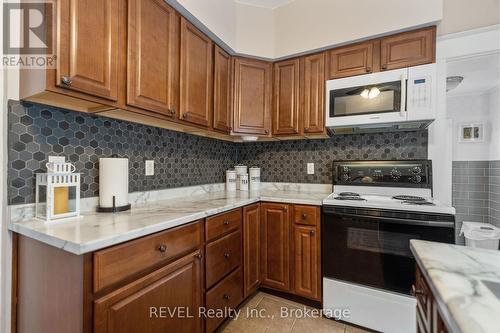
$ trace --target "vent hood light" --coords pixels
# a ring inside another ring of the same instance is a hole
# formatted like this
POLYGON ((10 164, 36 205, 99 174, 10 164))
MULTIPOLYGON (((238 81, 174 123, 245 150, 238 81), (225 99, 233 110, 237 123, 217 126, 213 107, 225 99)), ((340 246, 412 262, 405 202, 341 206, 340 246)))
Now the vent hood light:
POLYGON ((458 87, 462 82, 464 78, 463 76, 451 76, 446 78, 446 91, 448 92, 458 87))
POLYGON ((242 141, 247 142, 254 142, 258 140, 258 136, 243 136, 241 137, 242 141))

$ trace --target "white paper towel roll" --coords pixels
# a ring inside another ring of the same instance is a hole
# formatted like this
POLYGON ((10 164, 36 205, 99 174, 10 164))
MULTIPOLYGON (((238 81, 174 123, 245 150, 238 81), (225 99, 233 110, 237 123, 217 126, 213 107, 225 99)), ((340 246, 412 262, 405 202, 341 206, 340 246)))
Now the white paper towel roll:
POLYGON ((113 208, 113 195, 115 198, 115 206, 118 207, 124 206, 128 204, 128 187, 129 183, 128 179, 129 175, 129 164, 127 158, 99 158, 99 203, 102 208, 113 208))

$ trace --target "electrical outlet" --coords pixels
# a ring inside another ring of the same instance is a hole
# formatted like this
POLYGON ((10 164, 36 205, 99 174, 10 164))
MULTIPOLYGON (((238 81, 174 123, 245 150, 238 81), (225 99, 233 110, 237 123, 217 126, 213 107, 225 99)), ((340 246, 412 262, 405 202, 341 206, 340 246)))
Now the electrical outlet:
POLYGON ((310 175, 314 174, 314 163, 307 163, 307 174, 310 175))
POLYGON ((154 175, 154 160, 146 160, 145 163, 145 174, 146 176, 150 176, 154 175))

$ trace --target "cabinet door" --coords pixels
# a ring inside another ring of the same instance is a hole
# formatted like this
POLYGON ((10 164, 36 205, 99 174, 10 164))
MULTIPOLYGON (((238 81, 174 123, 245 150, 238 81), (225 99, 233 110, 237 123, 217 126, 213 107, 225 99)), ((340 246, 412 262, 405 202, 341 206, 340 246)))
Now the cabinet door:
POLYGON ((261 282, 263 286, 275 289, 286 291, 290 291, 290 238, 291 232, 290 228, 289 207, 287 204, 261 203, 261 251, 261 282))
POLYGON ((180 108, 179 117, 185 121, 207 127, 211 124, 212 112, 212 41, 187 21, 181 17, 181 44, 180 77, 180 108))
POLYGON ((270 63, 256 60, 240 58, 236 58, 234 62, 234 132, 242 134, 269 135, 271 124, 270 118, 271 98, 272 76, 272 68, 270 63))
POLYGON ((243 246, 244 260, 243 264, 244 276, 244 297, 247 297, 257 290, 260 284, 260 204, 256 204, 249 206, 243 208, 243 246))
POLYGON ((415 31, 402 33, 392 36, 385 37, 381 39, 381 70, 389 70, 424 64, 435 62, 436 27, 431 27, 415 31))
POLYGON ((202 304, 202 280, 201 261, 198 257, 201 252, 197 251, 178 260, 103 297, 94 301, 94 333, 123 333, 148 332, 152 333, 175 332, 201 332, 203 322, 197 317, 198 309, 202 304), (164 317, 160 317, 160 307, 179 312, 163 313, 164 317))
POLYGON ((324 125, 325 107, 324 103, 325 91, 325 53, 317 54, 303 57, 301 66, 302 94, 301 98, 303 132, 306 134, 319 133, 324 133, 324 125))
POLYGON ((92 0, 82 1, 69 0, 58 2, 58 9, 57 20, 59 29, 57 46, 58 52, 58 65, 56 71, 56 85, 72 90, 104 98, 113 101, 118 100, 119 50, 120 14, 120 0, 92 0))
POLYGON ((372 41, 366 42, 333 49, 328 52, 329 62, 329 79, 339 78, 371 73, 373 70, 373 61, 374 45, 372 41))
POLYGON ((293 59, 280 62, 274 64, 274 92, 273 115, 273 134, 277 135, 284 134, 297 134, 299 129, 299 110, 300 106, 299 91, 299 71, 300 63, 299 59, 293 59))
POLYGON ((232 85, 231 57, 219 47, 215 45, 214 58, 214 129, 228 133, 231 131, 232 115, 232 107, 231 103, 232 85))
POLYGON ((144 0, 140 1, 129 1, 128 6, 127 83, 127 104, 166 115, 171 116, 175 115, 178 98, 178 73, 179 15, 162 0, 144 0))
POLYGON ((303 226, 295 225, 294 229, 294 276, 295 294, 316 300, 321 300, 320 292, 321 286, 320 242, 319 227, 309 226, 303 226))

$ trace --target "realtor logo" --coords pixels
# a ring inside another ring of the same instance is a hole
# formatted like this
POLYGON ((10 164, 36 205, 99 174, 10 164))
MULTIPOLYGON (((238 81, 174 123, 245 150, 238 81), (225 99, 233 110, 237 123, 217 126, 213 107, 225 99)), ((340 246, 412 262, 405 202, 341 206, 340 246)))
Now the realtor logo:
POLYGON ((14 2, 11 1, 3 3, 3 48, 2 63, 3 67, 32 68, 50 68, 55 66, 55 57, 53 54, 53 37, 54 33, 53 14, 54 3, 51 1, 32 1, 14 2))

